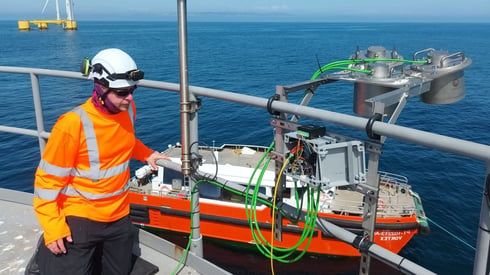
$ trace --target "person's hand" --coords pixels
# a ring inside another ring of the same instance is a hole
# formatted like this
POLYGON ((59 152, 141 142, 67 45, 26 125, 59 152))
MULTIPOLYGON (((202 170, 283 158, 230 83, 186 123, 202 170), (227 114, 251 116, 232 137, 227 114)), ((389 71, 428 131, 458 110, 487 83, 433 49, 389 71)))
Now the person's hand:
MULTIPOLYGON (((46 246, 52 253, 56 255, 61 254, 61 253, 66 254, 66 249, 62 238, 55 241, 46 245, 46 246)), ((71 243, 72 241, 71 235, 66 237, 66 240, 71 243)))
POLYGON ((169 158, 165 155, 156 151, 154 151, 146 160, 154 170, 158 170, 157 169, 156 161, 159 159, 165 159, 169 160, 169 158))

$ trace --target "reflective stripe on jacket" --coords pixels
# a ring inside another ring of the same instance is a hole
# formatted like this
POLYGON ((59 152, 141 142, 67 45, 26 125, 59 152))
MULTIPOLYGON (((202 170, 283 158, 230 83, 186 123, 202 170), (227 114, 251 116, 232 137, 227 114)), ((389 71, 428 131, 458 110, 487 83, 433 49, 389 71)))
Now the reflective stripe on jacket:
POLYGON ((104 114, 98 111, 89 100, 74 110, 61 116, 53 128, 38 168, 36 172, 34 207, 39 220, 45 232, 45 238, 46 244, 69 235, 70 231, 65 222, 65 216, 76 216, 88 218, 92 220, 106 222, 118 220, 129 213, 129 205, 127 199, 129 172, 129 160, 133 158, 143 161, 153 152, 134 136, 133 124, 134 116, 134 105, 130 107, 130 112, 123 112, 113 115, 104 114))

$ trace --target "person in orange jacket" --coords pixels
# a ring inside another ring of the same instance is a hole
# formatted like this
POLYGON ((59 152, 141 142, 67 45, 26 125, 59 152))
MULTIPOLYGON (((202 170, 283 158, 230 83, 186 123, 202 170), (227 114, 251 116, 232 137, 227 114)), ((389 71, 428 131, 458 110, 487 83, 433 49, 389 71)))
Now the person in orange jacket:
POLYGON ((129 204, 128 199, 130 170, 129 163, 131 158, 147 162, 156 170, 156 160, 168 158, 164 155, 150 149, 135 137, 134 126, 136 110, 133 100, 133 95, 138 81, 144 77, 143 71, 138 70, 133 59, 126 53, 118 49, 111 48, 99 52, 90 60, 86 59, 82 65, 82 74, 94 79, 94 90, 91 98, 73 110, 62 115, 54 125, 35 176, 34 207, 38 219, 44 231, 43 236, 45 246, 41 245, 38 251, 37 260, 41 274, 129 274, 131 270, 133 238, 133 229, 129 216, 129 204))

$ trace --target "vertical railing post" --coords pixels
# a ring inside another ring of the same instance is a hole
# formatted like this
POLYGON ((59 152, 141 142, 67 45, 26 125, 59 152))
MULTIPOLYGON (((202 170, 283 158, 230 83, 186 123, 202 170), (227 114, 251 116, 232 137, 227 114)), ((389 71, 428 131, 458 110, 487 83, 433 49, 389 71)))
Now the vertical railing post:
POLYGON ((36 121, 38 136, 40 153, 42 154, 46 145, 46 141, 42 136, 41 138, 41 133, 45 132, 43 116, 41 100, 40 95, 39 79, 37 74, 31 73, 30 74, 31 80, 31 84, 33 96, 33 100, 35 112, 36 121))
POLYGON ((489 267, 490 259, 490 203, 490 162, 487 162, 486 173, 486 177, 482 199, 480 214, 480 218, 478 232, 473 273, 474 275, 481 274, 490 274, 490 265, 489 267))
MULTIPOLYGON (((368 188, 363 188, 364 196, 363 207, 364 205, 362 227, 364 230, 364 238, 368 239, 369 241, 374 242, 377 209, 379 188, 379 175, 378 173, 379 159, 381 152, 381 144, 368 143, 367 149, 369 154, 368 164, 367 181, 368 188)), ((360 247, 361 253, 360 271, 359 274, 368 275, 370 271, 370 257, 367 251, 360 247)))
MULTIPOLYGON (((275 175, 276 173, 275 181, 278 184, 274 187, 278 190, 274 192, 277 194, 276 198, 276 203, 282 202, 283 198, 283 194, 284 188, 286 181, 286 177, 283 172, 283 174, 279 174, 283 165, 286 160, 287 156, 285 155, 284 140, 285 129, 283 129, 278 125, 276 125, 275 130, 275 150, 276 154, 275 165, 275 175)), ((281 242, 282 240, 282 228, 283 218, 279 211, 275 211, 274 218, 274 223, 271 228, 274 232, 274 239, 281 242)), ((279 100, 287 101, 287 94, 283 86, 276 86, 276 97, 277 95, 279 100)), ((287 113, 280 113, 279 118, 283 120, 287 120, 287 113)))
MULTIPOLYGON (((379 192, 379 159, 381 154, 381 150, 386 137, 384 136, 375 135, 371 130, 374 123, 367 122, 366 129, 367 135, 371 138, 378 141, 371 141, 366 143, 369 156, 368 162, 367 181, 367 185, 363 189, 364 196, 363 203, 363 216, 362 227, 364 231, 363 238, 369 240, 370 242, 374 242, 376 223, 379 192)), ((370 266, 371 258, 366 248, 361 245, 359 249, 361 253, 360 271, 359 274, 366 275, 370 274, 370 266)), ((385 112, 385 105, 382 103, 372 105, 373 113, 372 120, 376 121, 377 114, 381 120, 382 122, 382 116, 385 112)))

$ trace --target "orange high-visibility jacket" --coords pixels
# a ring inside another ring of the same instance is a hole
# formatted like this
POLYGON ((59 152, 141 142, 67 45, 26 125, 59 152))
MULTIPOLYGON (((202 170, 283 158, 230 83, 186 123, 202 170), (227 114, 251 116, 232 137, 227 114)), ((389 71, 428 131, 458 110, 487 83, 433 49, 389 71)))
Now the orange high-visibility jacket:
POLYGON ((130 176, 129 161, 133 158, 144 162, 149 155, 153 152, 135 137, 133 121, 136 110, 133 103, 129 110, 115 114, 104 114, 96 109, 91 98, 72 111, 62 115, 54 125, 35 176, 34 207, 37 216, 44 231, 45 244, 72 235, 65 221, 65 216, 75 216, 87 218, 94 221, 109 222, 117 220, 129 214, 129 205, 127 197, 129 188, 128 181, 130 176))

